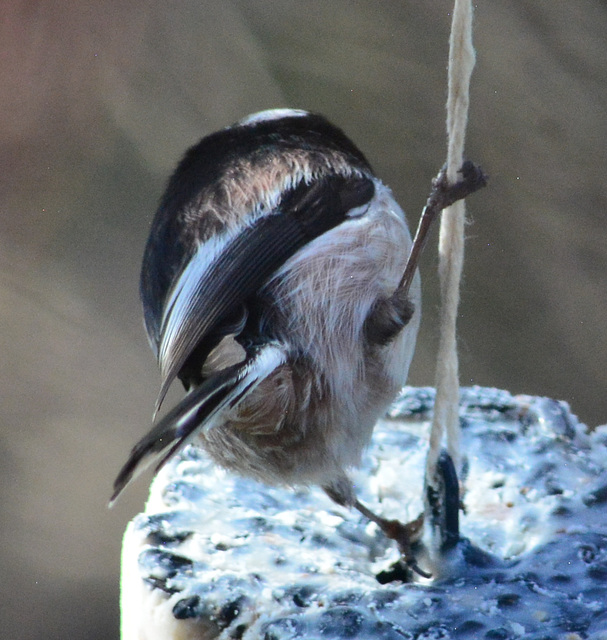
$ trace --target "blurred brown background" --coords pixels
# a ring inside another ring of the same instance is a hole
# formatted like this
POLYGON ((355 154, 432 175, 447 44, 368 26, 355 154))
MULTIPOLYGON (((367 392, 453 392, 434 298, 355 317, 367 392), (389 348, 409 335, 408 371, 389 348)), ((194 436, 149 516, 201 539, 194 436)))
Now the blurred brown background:
MULTIPOLYGON (((110 638, 118 635, 118 589, 120 538, 127 521, 143 506, 147 482, 139 482, 111 512, 106 509, 111 483, 130 446, 147 429, 159 381, 141 324, 137 290, 139 265, 148 225, 168 175, 184 149, 203 135, 258 109, 290 105, 322 112, 351 135, 395 192, 415 225, 433 176, 445 158, 444 113, 450 1, 419 2, 362 0, 140 2, 33 2, 4 0, 0 30, 0 209, 1 478, 0 625, 4 638, 110 638)), ((467 154, 491 174, 490 188, 470 199, 466 265, 460 323, 462 384, 492 385, 523 393, 548 395, 569 401, 575 413, 592 426, 607 421, 607 346, 604 334, 607 305, 606 187, 607 91, 607 7, 602 1, 550 2, 492 0, 478 3, 474 30, 479 62, 474 75, 467 154)), ((424 263, 424 321, 410 383, 432 384, 436 339, 436 233, 424 263)))

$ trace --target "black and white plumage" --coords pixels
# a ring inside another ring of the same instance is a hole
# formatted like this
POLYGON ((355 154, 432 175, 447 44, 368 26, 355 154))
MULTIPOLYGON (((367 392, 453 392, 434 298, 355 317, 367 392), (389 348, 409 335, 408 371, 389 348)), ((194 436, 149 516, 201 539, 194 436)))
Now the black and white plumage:
POLYGON ((188 392, 184 399, 155 425, 136 447, 116 480, 113 500, 139 470, 154 460, 159 467, 189 441, 197 441, 221 466, 271 484, 321 484, 339 503, 356 504, 346 471, 358 463, 375 424, 406 380, 420 319, 420 286, 417 274, 409 291, 399 296, 398 287, 412 243, 404 215, 388 189, 373 173, 365 157, 343 132, 318 115, 286 109, 257 113, 204 139, 186 153, 170 181, 152 225, 143 261, 141 291, 147 333, 162 373, 158 407, 175 378, 179 378, 188 392))

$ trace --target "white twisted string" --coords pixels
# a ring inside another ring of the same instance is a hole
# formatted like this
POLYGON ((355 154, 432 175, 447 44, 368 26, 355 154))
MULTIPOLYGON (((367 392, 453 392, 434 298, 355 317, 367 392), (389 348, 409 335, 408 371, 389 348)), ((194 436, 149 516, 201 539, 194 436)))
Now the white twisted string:
MULTIPOLYGON (((460 283, 463 266, 464 244, 465 200, 459 200, 442 212, 439 242, 439 275, 441 292, 440 331, 436 373, 436 395, 429 451, 426 464, 426 483, 435 487, 436 467, 445 430, 447 435, 447 449, 458 471, 460 466, 459 391, 459 379, 456 332, 456 325, 460 283)), ((471 0, 455 0, 451 29, 448 78, 447 123, 448 144, 447 165, 447 178, 451 184, 458 180, 458 170, 462 167, 465 135, 468 116, 470 79, 475 62, 475 54, 472 42, 472 20, 473 12, 471 0)))

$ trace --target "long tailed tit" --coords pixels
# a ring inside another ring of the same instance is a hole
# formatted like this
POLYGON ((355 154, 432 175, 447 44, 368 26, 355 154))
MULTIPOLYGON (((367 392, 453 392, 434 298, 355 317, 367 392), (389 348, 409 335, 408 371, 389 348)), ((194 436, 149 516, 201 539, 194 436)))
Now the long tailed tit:
POLYGON ((410 265, 407 286, 401 282, 412 244, 404 214, 389 189, 374 174, 364 155, 342 132, 321 116, 298 110, 280 109, 257 113, 203 139, 188 151, 170 180, 155 217, 145 251, 140 286, 147 333, 162 375, 157 409, 172 383, 179 377, 188 394, 137 444, 115 482, 113 500, 142 468, 154 460, 159 468, 190 441, 202 445, 218 465, 273 485, 318 484, 339 504, 354 506, 385 528, 390 524, 359 503, 346 470, 358 463, 375 425, 406 380, 420 321, 420 283, 416 261, 410 265))

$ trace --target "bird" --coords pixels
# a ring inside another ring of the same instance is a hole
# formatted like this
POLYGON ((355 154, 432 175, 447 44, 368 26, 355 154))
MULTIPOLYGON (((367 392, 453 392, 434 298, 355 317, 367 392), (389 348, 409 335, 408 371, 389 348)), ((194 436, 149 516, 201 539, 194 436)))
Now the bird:
POLYGON ((190 442, 204 448, 217 465, 246 477, 278 486, 319 485, 337 504, 358 509, 399 542, 404 552, 409 548, 404 533, 394 534, 394 522, 373 513, 359 501, 348 471, 359 464, 376 424, 405 383, 415 347, 421 315, 421 284, 416 262, 410 265, 406 285, 401 281, 413 246, 407 221, 391 190, 377 177, 365 156, 343 131, 319 114, 297 109, 273 109, 253 114, 204 138, 187 151, 169 180, 151 226, 142 262, 140 289, 146 332, 160 370, 161 380, 155 415, 175 380, 181 381, 186 395, 137 443, 115 481, 112 502, 143 469, 154 462, 157 471, 190 442))

